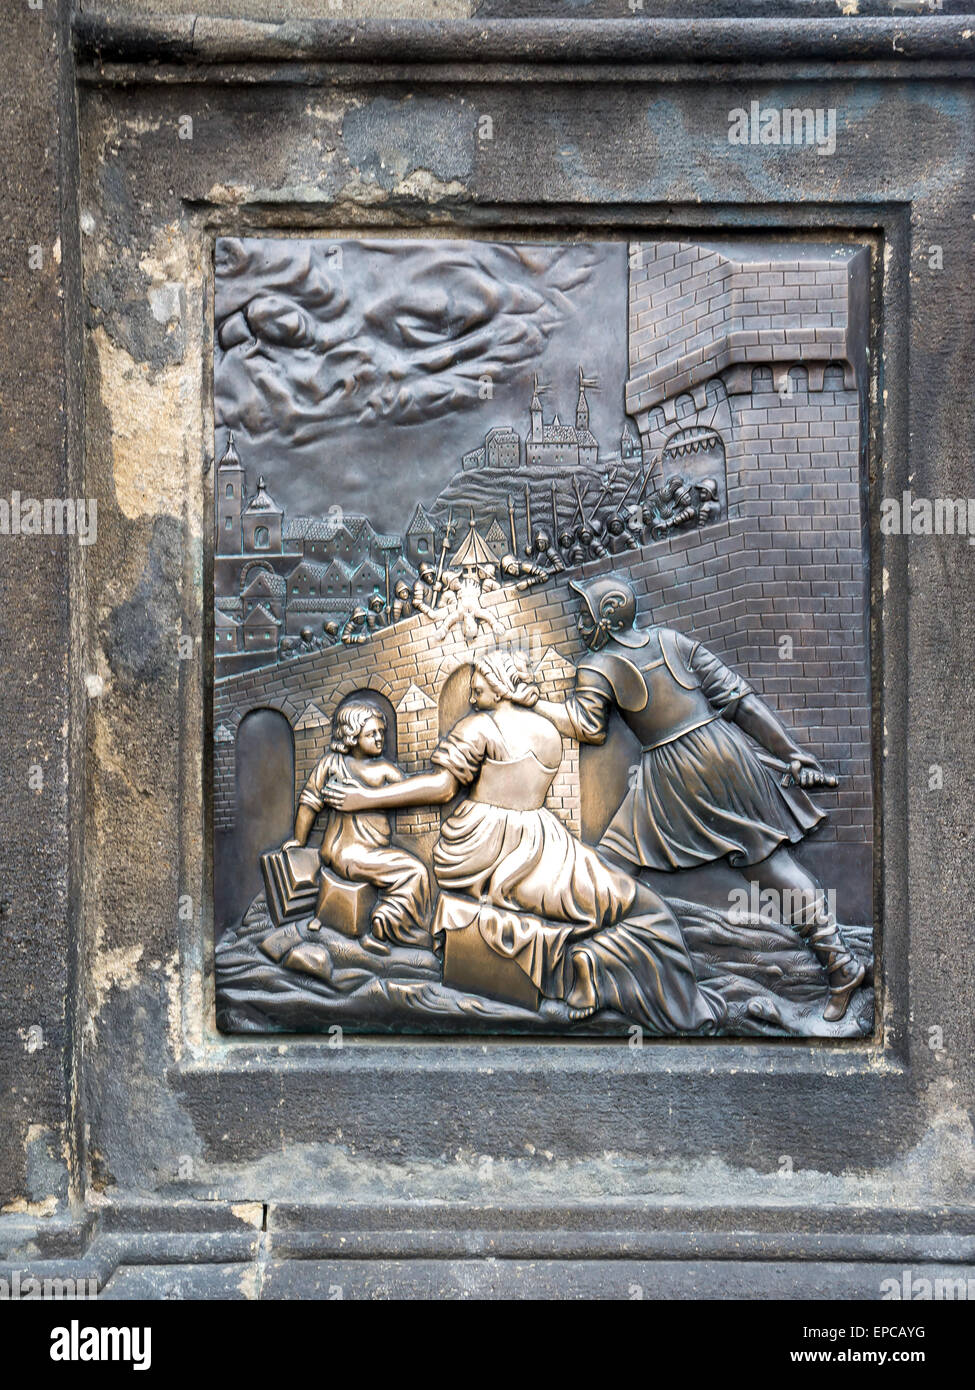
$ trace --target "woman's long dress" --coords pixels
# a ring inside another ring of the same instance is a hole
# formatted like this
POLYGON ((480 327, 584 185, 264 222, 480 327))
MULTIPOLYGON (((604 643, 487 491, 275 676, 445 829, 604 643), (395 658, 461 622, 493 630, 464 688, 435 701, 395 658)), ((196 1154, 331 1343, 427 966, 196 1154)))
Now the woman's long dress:
POLYGON ((725 1016, 722 999, 700 986, 676 919, 659 896, 633 878, 605 864, 593 849, 574 837, 543 802, 558 769, 544 766, 532 751, 513 758, 495 720, 485 711, 464 717, 433 751, 432 762, 449 771, 472 792, 444 822, 432 861, 441 888, 502 909, 481 917, 480 929, 491 948, 517 961, 545 996, 563 1000, 573 986, 575 952, 584 950, 590 958, 600 1008, 613 1009, 656 1033, 713 1031, 725 1016))

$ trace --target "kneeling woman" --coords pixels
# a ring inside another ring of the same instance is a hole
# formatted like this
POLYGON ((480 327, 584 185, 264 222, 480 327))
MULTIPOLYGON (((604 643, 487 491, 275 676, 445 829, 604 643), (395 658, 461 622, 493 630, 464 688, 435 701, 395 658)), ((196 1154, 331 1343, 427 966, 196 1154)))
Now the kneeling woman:
POLYGON ((609 867, 543 805, 562 758, 562 739, 552 722, 530 708, 540 697, 527 660, 522 653, 491 653, 475 658, 470 697, 476 712, 461 719, 431 755, 435 771, 406 778, 393 786, 357 789, 331 781, 321 790, 324 802, 339 811, 385 810, 451 801, 464 786, 471 790, 444 823, 434 853, 434 870, 441 887, 516 913, 538 914, 542 919, 523 924, 531 938, 518 958, 544 996, 565 1001, 572 1018, 581 1019, 600 1009, 612 1009, 656 1033, 713 1032, 726 1014, 721 997, 699 985, 676 918, 657 894, 622 871, 609 867))

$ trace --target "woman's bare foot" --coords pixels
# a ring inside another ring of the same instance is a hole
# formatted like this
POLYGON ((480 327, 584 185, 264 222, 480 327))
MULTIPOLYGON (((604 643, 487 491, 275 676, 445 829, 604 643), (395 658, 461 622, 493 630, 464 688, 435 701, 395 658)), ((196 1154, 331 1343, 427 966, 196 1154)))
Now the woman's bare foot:
POLYGON ((574 979, 572 987, 566 998, 569 1018, 574 1021, 581 1020, 590 1017, 598 1008, 598 1001, 592 960, 586 951, 580 950, 573 955, 574 979))
POLYGON ((391 929, 382 913, 378 911, 373 914, 371 921, 371 928, 372 940, 367 936, 362 939, 363 948, 380 955, 388 955, 390 950, 388 943, 391 935, 391 929))

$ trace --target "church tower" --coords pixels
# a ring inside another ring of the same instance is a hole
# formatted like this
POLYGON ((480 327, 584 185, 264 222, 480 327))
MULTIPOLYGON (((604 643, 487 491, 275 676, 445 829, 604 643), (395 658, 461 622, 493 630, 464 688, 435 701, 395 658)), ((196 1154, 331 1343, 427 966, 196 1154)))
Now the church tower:
POLYGON ((217 555, 239 555, 241 551, 241 521, 245 484, 245 472, 236 449, 234 435, 231 430, 224 453, 218 465, 216 488, 217 492, 216 541, 217 555))
POLYGON ((544 438, 542 408, 540 400, 540 390, 536 372, 534 379, 533 394, 530 407, 530 413, 531 425, 529 437, 529 442, 536 443, 541 443, 544 438))
POLYGON ((579 366, 579 388, 576 415, 576 429, 588 431, 590 427, 590 419, 588 402, 585 392, 585 386, 595 384, 584 377, 582 366, 579 366))

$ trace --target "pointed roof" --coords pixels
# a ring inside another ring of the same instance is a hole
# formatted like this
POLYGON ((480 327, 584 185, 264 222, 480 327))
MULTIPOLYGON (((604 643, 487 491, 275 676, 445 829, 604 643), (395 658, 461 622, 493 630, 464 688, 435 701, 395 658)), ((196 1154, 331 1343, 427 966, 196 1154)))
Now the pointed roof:
POLYGON ((275 503, 266 490, 263 474, 259 479, 257 492, 244 509, 248 513, 270 513, 283 515, 283 510, 275 503))
POLYGON ((353 576, 353 582, 358 582, 362 576, 368 575, 377 580, 384 578, 384 570, 377 565, 370 559, 366 557, 356 569, 353 576))
POLYGON ((415 534, 419 532, 435 532, 436 524, 419 502, 417 503, 412 517, 406 529, 406 534, 415 534))
POLYGON ((280 620, 276 618, 264 604, 257 604, 248 616, 243 621, 243 627, 264 626, 270 625, 281 626, 280 620))
POLYGON ((314 702, 307 702, 301 715, 294 725, 294 729, 303 729, 309 727, 321 727, 328 724, 328 718, 314 702))
POLYGON ((306 559, 299 562, 289 573, 287 577, 289 581, 296 577, 306 575, 314 581, 318 582, 325 576, 330 566, 326 563, 306 559))
POLYGON ((540 392, 545 389, 539 387, 537 372, 533 374, 533 393, 530 407, 530 411, 541 411, 540 392))
POLYGON ((340 557, 334 557, 327 566, 323 580, 333 573, 344 583, 350 583, 352 576, 352 570, 340 557))
POLYGON ((219 468, 229 467, 240 468, 242 467, 235 443, 235 437, 233 431, 229 431, 228 440, 223 454, 219 462, 219 468))
POLYGON ((263 594, 275 597, 279 597, 286 593, 287 585, 283 577, 262 569, 247 585, 242 592, 241 598, 251 598, 263 594))
POLYGON ((497 566, 497 556, 489 547, 480 535, 472 521, 467 535, 451 559, 450 563, 452 567, 462 568, 488 565, 497 566))
POLYGON ((228 629, 232 629, 236 628, 240 625, 236 618, 226 611, 218 607, 215 611, 215 628, 228 629))
POLYGON ((418 576, 416 571, 404 556, 400 555, 390 564, 389 569, 391 581, 403 578, 407 579, 411 583, 415 582, 418 576))

